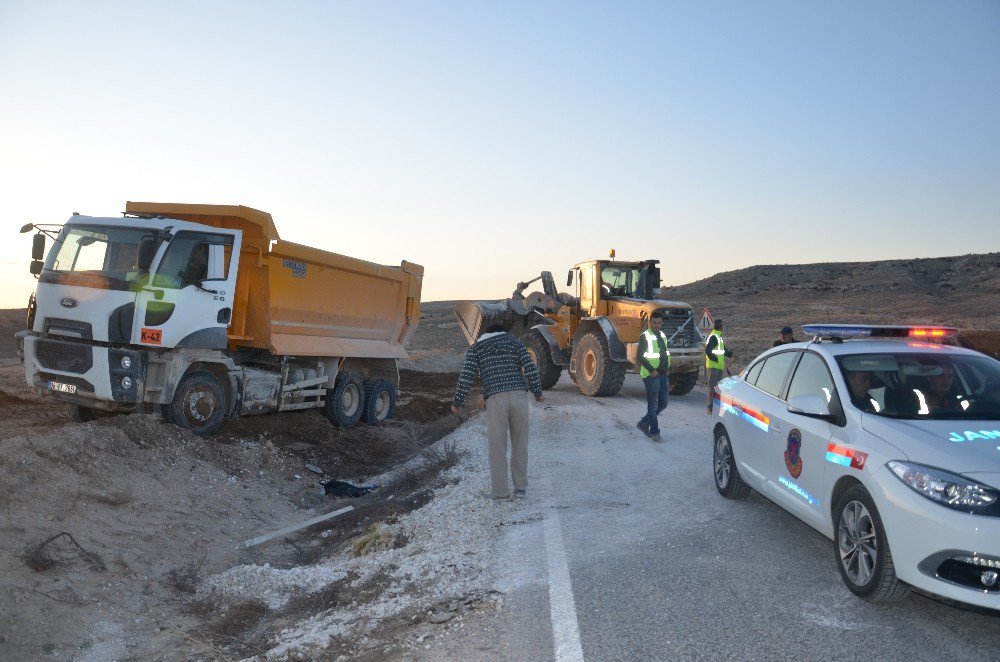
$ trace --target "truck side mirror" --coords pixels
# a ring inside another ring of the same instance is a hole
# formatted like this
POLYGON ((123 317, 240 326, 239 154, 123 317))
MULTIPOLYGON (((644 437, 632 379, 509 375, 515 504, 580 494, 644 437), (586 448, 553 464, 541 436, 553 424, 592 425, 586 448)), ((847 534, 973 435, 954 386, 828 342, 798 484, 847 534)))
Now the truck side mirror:
POLYGON ((571 268, 568 272, 567 283, 566 282, 567 287, 571 286, 573 283, 573 276, 574 274, 572 269, 571 268))
POLYGON ((31 274, 36 276, 40 275, 43 269, 43 261, 36 259, 30 263, 29 270, 31 274))
POLYGON ((45 235, 39 233, 34 235, 32 245, 32 259, 36 261, 44 259, 45 249, 45 235))
POLYGON ((148 272, 156 253, 157 247, 157 243, 155 239, 150 237, 145 237, 140 240, 137 251, 137 267, 140 272, 148 272))

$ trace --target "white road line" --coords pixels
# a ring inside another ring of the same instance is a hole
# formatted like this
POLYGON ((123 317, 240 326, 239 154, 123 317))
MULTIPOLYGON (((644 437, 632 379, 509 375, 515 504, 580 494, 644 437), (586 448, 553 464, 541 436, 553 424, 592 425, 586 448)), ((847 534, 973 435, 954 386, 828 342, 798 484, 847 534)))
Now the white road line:
POLYGON ((555 662, 580 662, 584 660, 574 599, 558 513, 555 509, 550 509, 547 517, 544 522, 548 576, 550 611, 554 642, 555 662))

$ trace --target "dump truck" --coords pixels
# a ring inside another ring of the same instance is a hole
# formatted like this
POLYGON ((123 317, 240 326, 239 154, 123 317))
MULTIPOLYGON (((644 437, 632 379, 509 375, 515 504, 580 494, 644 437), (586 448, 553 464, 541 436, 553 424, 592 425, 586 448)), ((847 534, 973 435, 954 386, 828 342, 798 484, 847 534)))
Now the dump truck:
POLYGON ((659 310, 664 317, 663 331, 668 340, 671 361, 670 394, 681 395, 690 392, 697 382, 700 367, 704 362, 703 347, 704 339, 696 325, 691 307, 688 303, 660 299, 660 261, 653 259, 635 262, 617 261, 613 259, 581 262, 568 271, 567 287, 575 287, 574 293, 558 293, 552 273, 546 271, 534 279, 519 283, 511 298, 500 301, 464 301, 456 304, 455 314, 469 343, 473 344, 482 332, 495 325, 521 338, 539 370, 543 389, 554 387, 565 368, 583 393, 589 396, 610 396, 620 392, 627 371, 639 371, 636 356, 639 336, 646 329, 651 313, 659 310), (539 279, 543 290, 524 295, 528 286, 539 279))
POLYGON ((406 347, 419 321, 423 266, 404 261, 398 266, 386 266, 279 239, 271 214, 244 206, 128 202, 122 218, 73 215, 63 226, 26 225, 21 232, 35 231, 31 269, 39 281, 29 306, 28 329, 16 334, 28 384, 69 405, 71 416, 79 422, 121 412, 162 413, 165 419, 202 436, 217 433, 225 418, 317 408, 338 427, 384 421, 393 414, 399 382, 397 361, 407 357, 406 347), (46 236, 55 242, 45 256, 46 236))

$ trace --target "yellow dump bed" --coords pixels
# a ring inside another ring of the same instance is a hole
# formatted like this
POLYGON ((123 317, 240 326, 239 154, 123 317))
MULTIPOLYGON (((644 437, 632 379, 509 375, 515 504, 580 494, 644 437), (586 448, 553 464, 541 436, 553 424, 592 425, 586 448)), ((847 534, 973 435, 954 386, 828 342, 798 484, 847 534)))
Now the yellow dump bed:
POLYGON ((159 216, 243 231, 243 236, 232 322, 228 330, 230 347, 267 349, 277 355, 376 358, 406 358, 405 349, 419 321, 423 266, 403 261, 399 267, 382 265, 280 240, 270 214, 241 206, 127 202, 126 213, 159 216))

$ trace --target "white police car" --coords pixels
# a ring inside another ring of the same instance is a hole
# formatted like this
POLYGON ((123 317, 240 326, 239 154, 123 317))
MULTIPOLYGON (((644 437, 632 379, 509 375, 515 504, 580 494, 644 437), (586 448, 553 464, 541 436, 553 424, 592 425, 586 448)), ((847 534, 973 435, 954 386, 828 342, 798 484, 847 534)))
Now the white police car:
POLYGON ((955 601, 1000 610, 1000 362, 974 351, 929 341, 950 339, 955 329, 843 325, 810 325, 802 329, 815 340, 776 347, 757 357, 740 376, 721 380, 713 396, 714 470, 717 489, 726 498, 743 498, 752 488, 832 539, 837 566, 846 585, 854 594, 872 601, 890 601, 906 595, 908 585, 955 601))

